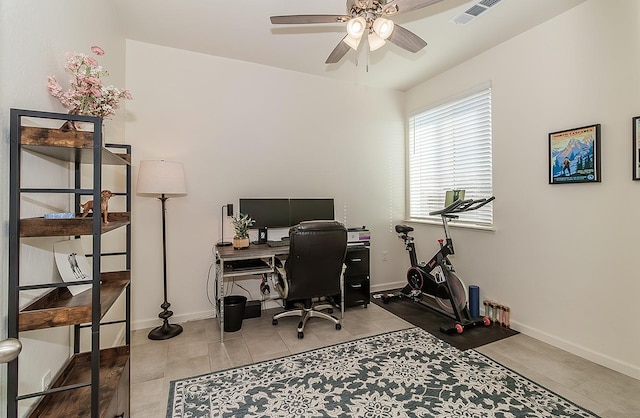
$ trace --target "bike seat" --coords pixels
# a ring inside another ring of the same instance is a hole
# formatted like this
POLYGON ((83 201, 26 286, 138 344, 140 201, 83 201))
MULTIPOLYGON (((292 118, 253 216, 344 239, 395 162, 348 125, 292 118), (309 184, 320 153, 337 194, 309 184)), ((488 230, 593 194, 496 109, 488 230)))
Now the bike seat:
POLYGON ((398 233, 406 234, 414 230, 414 228, 407 225, 396 225, 395 227, 395 231, 398 233))

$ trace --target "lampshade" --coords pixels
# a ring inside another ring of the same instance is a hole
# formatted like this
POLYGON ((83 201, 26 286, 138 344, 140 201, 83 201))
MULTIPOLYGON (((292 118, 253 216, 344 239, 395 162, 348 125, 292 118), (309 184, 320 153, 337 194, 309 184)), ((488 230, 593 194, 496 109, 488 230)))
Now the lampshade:
POLYGON ((159 195, 163 194, 168 195, 186 195, 186 188, 183 164, 179 162, 175 162, 162 160, 145 160, 140 162, 137 185, 137 193, 142 194, 159 195))
POLYGON ((354 38, 349 35, 348 35, 343 38, 343 42, 347 44, 350 47, 356 51, 361 40, 361 38, 355 39, 357 38, 354 38))
POLYGON ((355 39, 360 39, 362 36, 366 27, 366 20, 362 17, 356 17, 358 18, 353 18, 347 22, 347 26, 346 29, 349 36, 355 39))
POLYGON ((373 23, 373 30, 382 40, 386 40, 390 36, 394 29, 394 22, 388 19, 383 18, 379 17, 373 23))
POLYGON ((375 32, 371 32, 368 36, 368 40, 369 46, 370 51, 374 51, 378 49, 383 46, 386 42, 385 40, 378 36, 375 32))

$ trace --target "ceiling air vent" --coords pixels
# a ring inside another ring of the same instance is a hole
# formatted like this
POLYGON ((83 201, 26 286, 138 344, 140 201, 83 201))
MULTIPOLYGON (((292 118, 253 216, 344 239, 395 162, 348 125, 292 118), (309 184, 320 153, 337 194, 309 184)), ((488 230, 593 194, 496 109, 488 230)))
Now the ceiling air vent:
POLYGON ((489 9, 500 3, 501 0, 482 0, 475 4, 468 9, 466 11, 450 20, 450 22, 461 25, 467 24, 489 9))

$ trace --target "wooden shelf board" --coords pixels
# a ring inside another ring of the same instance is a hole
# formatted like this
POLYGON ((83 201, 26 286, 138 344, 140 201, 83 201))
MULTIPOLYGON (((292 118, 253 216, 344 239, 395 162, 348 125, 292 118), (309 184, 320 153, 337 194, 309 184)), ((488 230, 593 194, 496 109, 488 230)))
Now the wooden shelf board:
MULTIPOLYGON (((91 307, 92 297, 91 288, 75 296, 73 296, 66 287, 59 287, 49 292, 20 311, 19 316, 19 332, 31 330, 87 323, 92 321, 92 311, 91 307)), ((102 282, 100 290, 101 308, 101 318, 108 311, 122 293, 130 281, 130 271, 125 271, 101 273, 102 282)))
MULTIPOLYGON (((21 131, 21 144, 24 149, 64 161, 92 164, 94 156, 93 143, 93 132, 81 131, 62 131, 58 129, 22 126, 21 131)), ((103 147, 102 150, 102 165, 130 165, 129 158, 124 158, 120 154, 116 154, 103 147)))
MULTIPOLYGON (((58 236, 89 235, 93 234, 93 219, 92 214, 88 214, 84 219, 78 213, 75 218, 69 219, 46 219, 42 217, 34 218, 25 218, 19 220, 20 237, 35 237, 58 236)), ((130 222, 130 212, 109 212, 108 216, 109 224, 102 222, 101 232, 105 233, 118 228, 128 225, 130 222)))
MULTIPOLYGON (((29 415, 31 417, 91 417, 91 386, 59 392, 43 397, 29 415)), ((105 416, 117 391, 121 377, 128 376, 129 366, 129 346, 122 346, 100 350, 100 416, 105 416)), ((67 365, 57 376, 51 387, 55 388, 68 385, 90 382, 91 378, 91 352, 77 354, 71 358, 67 365)))

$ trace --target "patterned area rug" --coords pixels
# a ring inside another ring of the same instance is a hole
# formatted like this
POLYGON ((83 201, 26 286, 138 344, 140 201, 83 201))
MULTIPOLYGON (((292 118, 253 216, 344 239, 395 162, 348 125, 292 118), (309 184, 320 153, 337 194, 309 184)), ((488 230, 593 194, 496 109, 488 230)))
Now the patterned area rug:
POLYGON ((473 350, 460 351, 418 327, 371 337, 246 366, 171 382, 167 418, 206 417, 506 417, 597 417, 554 393, 536 384, 473 350))

